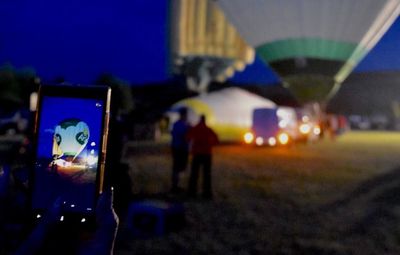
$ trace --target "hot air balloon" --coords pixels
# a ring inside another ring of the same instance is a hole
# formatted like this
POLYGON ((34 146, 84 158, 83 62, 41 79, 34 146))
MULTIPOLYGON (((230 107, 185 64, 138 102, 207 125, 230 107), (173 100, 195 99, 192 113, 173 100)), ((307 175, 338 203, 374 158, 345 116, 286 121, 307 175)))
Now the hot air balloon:
POLYGON ((62 157, 67 162, 72 162, 80 154, 87 144, 90 136, 89 126, 84 122, 78 119, 67 119, 60 122, 56 127, 54 132, 53 141, 53 150, 52 154, 54 159, 58 159, 62 157))
POLYGON ((215 0, 232 23, 247 42, 256 49, 257 54, 279 75, 283 83, 297 98, 301 103, 312 102, 324 102, 337 91, 340 85, 360 61, 374 46, 398 16, 400 9, 400 0, 261 0, 215 0))
POLYGON ((222 82, 233 76, 236 71, 242 71, 246 65, 254 62, 254 49, 246 44, 239 35, 236 30, 226 19, 223 13, 213 1, 209 0, 174 0, 172 3, 171 13, 172 21, 172 54, 174 61, 174 66, 176 71, 183 74, 187 77, 187 82, 188 88, 199 93, 205 93, 210 82, 215 81, 222 82))
MULTIPOLYGON (((184 99, 174 104, 170 109, 175 110, 184 107, 188 109, 188 121, 193 125, 197 124, 199 119, 200 115, 205 115, 207 119, 207 124, 217 133, 220 140, 229 142, 242 141, 243 135, 251 129, 253 110, 257 108, 276 108, 276 104, 273 102, 267 99, 239 88, 231 87, 190 98, 184 99)), ((170 115, 170 119, 172 120, 174 116, 170 115)))

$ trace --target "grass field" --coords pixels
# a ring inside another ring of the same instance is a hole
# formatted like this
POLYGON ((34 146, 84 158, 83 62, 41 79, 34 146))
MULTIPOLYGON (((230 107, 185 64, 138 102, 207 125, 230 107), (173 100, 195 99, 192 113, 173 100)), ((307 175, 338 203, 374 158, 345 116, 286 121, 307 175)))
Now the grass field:
MULTIPOLYGON (((299 145, 288 148, 259 148, 236 145, 220 145, 214 151, 213 177, 214 201, 190 200, 180 196, 171 198, 183 201, 186 211, 186 225, 183 230, 161 237, 143 240, 136 240, 129 237, 127 228, 122 227, 116 248, 116 254, 164 254, 400 254, 400 133, 378 132, 350 132, 333 141, 325 140, 315 144, 299 145)), ((125 160, 131 165, 132 189, 135 194, 142 197, 172 197, 166 194, 170 187, 170 169, 171 165, 168 147, 164 144, 129 144, 125 154, 125 160)), ((186 186, 188 172, 182 179, 182 184, 186 186)))

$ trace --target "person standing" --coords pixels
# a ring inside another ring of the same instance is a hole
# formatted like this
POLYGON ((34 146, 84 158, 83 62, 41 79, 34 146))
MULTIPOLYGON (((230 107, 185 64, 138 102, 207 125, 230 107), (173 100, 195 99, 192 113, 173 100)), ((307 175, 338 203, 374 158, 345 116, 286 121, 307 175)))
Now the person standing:
POLYGON ((179 184, 179 176, 181 172, 185 171, 188 163, 189 151, 189 146, 186 137, 190 128, 191 128, 187 121, 187 108, 183 108, 179 109, 179 116, 180 114, 179 120, 174 123, 171 133, 172 137, 171 147, 173 160, 172 167, 172 185, 171 192, 176 193, 180 191, 179 184))
POLYGON ((206 117, 203 115, 201 115, 199 123, 197 125, 190 129, 187 138, 189 142, 191 149, 192 158, 188 192, 189 192, 189 196, 194 197, 197 195, 197 186, 200 167, 203 171, 203 198, 212 199, 211 177, 212 155, 212 147, 218 143, 218 137, 214 131, 206 125, 206 117))

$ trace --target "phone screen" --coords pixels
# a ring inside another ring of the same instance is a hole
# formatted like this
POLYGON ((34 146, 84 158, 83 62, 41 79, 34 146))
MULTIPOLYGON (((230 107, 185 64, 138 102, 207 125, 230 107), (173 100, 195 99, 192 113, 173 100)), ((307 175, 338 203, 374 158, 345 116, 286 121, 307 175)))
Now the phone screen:
POLYGON ((90 213, 94 210, 97 192, 96 183, 97 174, 99 170, 102 145, 104 114, 105 101, 96 99, 48 96, 42 96, 38 122, 36 156, 34 168, 34 179, 32 203, 33 209, 46 209, 52 206, 55 200, 60 197, 65 203, 64 207, 67 212, 90 213))

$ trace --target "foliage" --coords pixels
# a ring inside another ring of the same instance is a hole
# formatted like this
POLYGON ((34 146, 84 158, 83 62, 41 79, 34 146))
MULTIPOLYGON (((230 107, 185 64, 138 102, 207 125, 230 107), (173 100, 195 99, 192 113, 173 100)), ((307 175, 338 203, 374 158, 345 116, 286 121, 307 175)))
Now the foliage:
POLYGON ((6 64, 0 67, 0 108, 4 110, 9 111, 15 110, 21 107, 27 107, 29 103, 29 97, 31 93, 37 89, 38 83, 38 79, 34 70, 29 68, 25 68, 17 70, 12 65, 6 64))
POLYGON ((130 86, 129 87, 129 83, 110 74, 101 74, 94 84, 101 85, 106 85, 111 87, 112 91, 112 104, 117 114, 129 114, 134 108, 134 104, 130 86))

